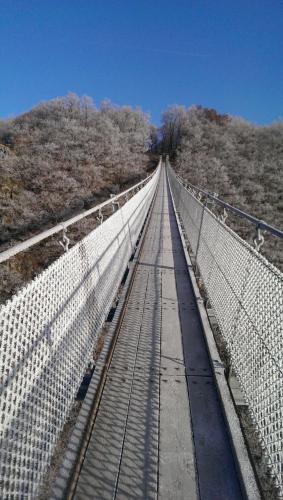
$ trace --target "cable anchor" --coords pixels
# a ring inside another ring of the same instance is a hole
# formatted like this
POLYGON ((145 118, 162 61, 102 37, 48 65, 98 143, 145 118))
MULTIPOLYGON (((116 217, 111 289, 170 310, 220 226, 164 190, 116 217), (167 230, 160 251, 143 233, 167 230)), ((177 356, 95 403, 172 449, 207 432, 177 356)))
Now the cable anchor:
POLYGON ((264 237, 259 226, 257 226, 256 231, 256 236, 253 241, 255 249, 256 249, 259 253, 260 249, 264 243, 264 237))
POLYGON ((223 212, 219 217, 219 221, 223 223, 224 224, 225 224, 228 216, 228 213, 225 207, 224 208, 223 212))
POLYGON ((103 218, 103 214, 101 210, 102 209, 99 209, 98 216, 96 218, 100 223, 101 225, 103 221, 104 216, 103 218))
POLYGON ((67 228, 65 227, 63 227, 63 234, 62 241, 59 241, 60 246, 61 245, 65 252, 67 252, 69 250, 70 240, 67 235, 67 228))
MULTIPOLYGON (((119 202, 120 201, 114 201, 113 199, 112 204, 112 213, 113 213, 118 210, 119 210, 120 207, 119 202), (116 209, 115 207, 116 204, 116 209)), ((110 194, 110 198, 113 198, 117 195, 113 194, 110 194)))

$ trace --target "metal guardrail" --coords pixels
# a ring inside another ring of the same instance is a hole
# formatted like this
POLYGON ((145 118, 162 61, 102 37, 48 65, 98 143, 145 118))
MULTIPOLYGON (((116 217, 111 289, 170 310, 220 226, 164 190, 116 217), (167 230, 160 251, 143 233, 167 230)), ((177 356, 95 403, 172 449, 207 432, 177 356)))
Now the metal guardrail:
POLYGON ((68 227, 89 216, 97 212, 101 213, 102 209, 110 205, 117 204, 124 197, 128 200, 128 196, 133 194, 136 190, 140 189, 154 176, 155 172, 154 172, 132 187, 114 196, 102 203, 97 205, 90 209, 82 212, 79 214, 61 223, 30 238, 25 241, 15 245, 0 253, 0 263, 4 262, 21 252, 25 251, 44 240, 54 235, 63 231, 63 234, 66 238, 66 232, 68 227))
POLYGON ((280 230, 249 214, 225 202, 217 197, 216 195, 197 187, 181 178, 179 175, 175 174, 178 180, 184 187, 188 189, 194 194, 194 192, 203 195, 207 199, 211 200, 217 205, 235 214, 240 217, 245 219, 256 226, 256 228, 270 233, 277 237, 283 239, 283 231, 280 230))
MULTIPOLYGON (((40 486, 50 461, 59 436, 73 403, 86 368, 93 358, 98 333, 110 309, 139 235, 155 191, 160 171, 160 167, 149 178, 131 189, 140 188, 134 196, 99 226, 64 254, 5 304, 0 307, 0 452, 0 499, 38 498, 40 486)), ((25 249, 51 235, 48 231, 38 237, 25 242, 25 249)), ((69 225, 106 205, 107 202, 66 222, 69 225)), ((61 230, 61 226, 55 226, 52 235, 61 230)), ((110 204, 123 194, 111 199, 110 204)), ((17 246, 17 252, 24 248, 17 246)))
POLYGON ((176 207, 181 217, 185 232, 190 243, 204 287, 229 353, 232 366, 241 385, 253 423, 257 430, 268 465, 278 487, 280 494, 283 495, 283 313, 283 274, 256 250, 226 225, 224 220, 219 220, 189 189, 185 188, 169 165, 168 176, 176 207))

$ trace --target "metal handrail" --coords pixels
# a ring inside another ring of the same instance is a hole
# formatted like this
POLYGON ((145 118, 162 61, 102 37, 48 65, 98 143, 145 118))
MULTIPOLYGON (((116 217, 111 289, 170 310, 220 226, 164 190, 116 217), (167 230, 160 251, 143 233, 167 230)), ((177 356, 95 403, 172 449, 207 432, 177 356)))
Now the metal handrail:
POLYGON ((21 252, 26 250, 51 236, 60 232, 63 231, 65 232, 68 227, 74 224, 80 220, 100 210, 107 205, 111 205, 117 201, 117 200, 145 184, 151 179, 157 170, 160 164, 160 161, 157 167, 152 174, 148 176, 143 180, 126 190, 98 205, 78 214, 78 215, 67 220, 24 241, 0 253, 0 263, 2 263, 21 252))
POLYGON ((192 189, 202 194, 206 197, 213 201, 220 206, 234 213, 238 216, 242 218, 246 219, 257 227, 257 229, 263 230, 269 232, 275 236, 283 239, 283 231, 280 230, 266 223, 262 220, 258 219, 235 207, 221 200, 214 195, 202 189, 197 187, 181 178, 177 173, 176 176, 179 181, 180 181, 183 186, 187 189, 188 185, 192 189))

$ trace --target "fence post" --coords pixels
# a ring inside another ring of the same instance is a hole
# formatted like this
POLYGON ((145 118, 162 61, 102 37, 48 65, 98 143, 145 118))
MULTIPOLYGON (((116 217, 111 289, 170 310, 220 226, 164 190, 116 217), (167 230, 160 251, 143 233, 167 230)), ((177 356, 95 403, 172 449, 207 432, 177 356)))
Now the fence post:
POLYGON ((201 230, 202 230, 204 214, 207 203, 207 198, 206 198, 204 203, 203 204, 201 218, 200 226, 198 236, 197 246, 195 256, 195 271, 196 277, 200 277, 196 275, 200 274, 197 271, 198 267, 197 262, 198 253, 200 244, 201 230))

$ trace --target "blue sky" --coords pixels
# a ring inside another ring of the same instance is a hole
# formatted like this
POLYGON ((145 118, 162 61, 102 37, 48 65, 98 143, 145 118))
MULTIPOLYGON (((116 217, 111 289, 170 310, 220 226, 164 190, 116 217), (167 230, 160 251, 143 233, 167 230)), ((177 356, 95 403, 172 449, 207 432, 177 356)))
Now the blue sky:
POLYGON ((142 107, 144 111, 150 112, 154 123, 158 124, 161 112, 173 104, 201 104, 230 114, 239 115, 259 124, 266 124, 283 117, 283 0, 55 0, 0 0, 0 117, 14 116, 29 109, 39 102, 74 91, 80 95, 91 95, 97 104, 106 97, 116 103, 142 107))

